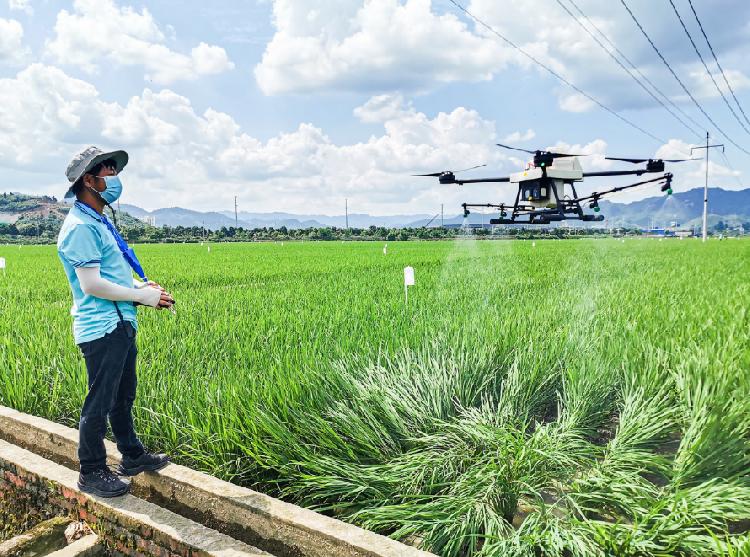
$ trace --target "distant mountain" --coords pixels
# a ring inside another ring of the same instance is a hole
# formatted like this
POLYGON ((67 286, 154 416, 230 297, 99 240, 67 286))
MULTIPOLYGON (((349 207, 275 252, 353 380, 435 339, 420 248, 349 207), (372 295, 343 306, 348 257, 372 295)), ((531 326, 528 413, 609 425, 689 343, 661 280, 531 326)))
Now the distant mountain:
MULTIPOLYGON (((121 204, 120 209, 138 218, 154 217, 157 226, 204 226, 209 229, 227 228, 235 226, 235 215, 232 211, 212 212, 202 212, 178 208, 165 208, 148 211, 133 205, 121 204)), ((306 215, 278 212, 264 213, 238 212, 236 225, 245 228, 279 228, 283 226, 289 229, 336 227, 342 228, 346 226, 346 216, 306 215)), ((388 216, 373 216, 365 214, 350 214, 348 221, 351 228, 364 228, 374 225, 388 228, 408 226, 410 222, 427 217, 423 214, 388 216)))
MULTIPOLYGON (((319 227, 323 226, 343 228, 347 225, 347 219, 346 215, 329 216, 320 214, 306 215, 301 215, 281 212, 265 213, 238 212, 239 219, 251 222, 262 222, 261 226, 274 226, 273 223, 286 221, 295 222, 313 222, 318 223, 308 225, 319 227)), ((432 216, 423 214, 387 216, 374 216, 367 214, 353 213, 348 215, 348 224, 351 228, 364 228, 374 225, 388 228, 395 227, 403 227, 409 222, 420 219, 428 218, 432 216)), ((222 211, 222 214, 234 219, 234 212, 227 211, 222 211)), ((295 228, 298 226, 291 226, 287 224, 287 228, 295 228)), ((274 227, 282 226, 280 224, 274 227)))
MULTIPOLYGON (((669 196, 652 197, 626 204, 600 201, 601 213, 610 221, 617 221, 625 225, 634 225, 646 227, 653 223, 662 226, 675 222, 685 226, 692 226, 702 220, 703 206, 703 188, 697 188, 684 192, 679 192, 669 196)), ((750 222, 750 189, 730 191, 719 188, 709 188, 708 199, 708 212, 714 221, 719 217, 728 222, 750 222)))

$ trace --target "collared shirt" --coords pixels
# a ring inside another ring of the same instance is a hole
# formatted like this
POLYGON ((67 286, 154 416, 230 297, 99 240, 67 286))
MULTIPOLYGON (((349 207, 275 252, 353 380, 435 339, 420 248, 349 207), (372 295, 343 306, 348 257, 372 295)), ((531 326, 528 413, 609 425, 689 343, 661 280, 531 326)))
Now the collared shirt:
POLYGON ((123 301, 115 302, 86 294, 82 291, 75 269, 82 267, 100 267, 100 277, 123 287, 132 288, 134 283, 131 268, 122 255, 113 236, 95 211, 82 208, 75 204, 66 217, 60 231, 57 242, 58 254, 63 264, 73 295, 73 304, 71 311, 74 337, 77 344, 98 339, 115 329, 120 319, 117 310, 118 308, 124 320, 129 321, 137 328, 136 309, 132 302, 123 301))

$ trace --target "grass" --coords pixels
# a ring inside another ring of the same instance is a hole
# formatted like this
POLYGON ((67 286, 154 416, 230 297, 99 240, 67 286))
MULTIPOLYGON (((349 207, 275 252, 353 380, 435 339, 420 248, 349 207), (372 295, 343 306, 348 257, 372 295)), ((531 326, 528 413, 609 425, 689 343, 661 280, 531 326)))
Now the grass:
MULTIPOLYGON (((524 555, 747 555, 750 551, 750 313, 750 241, 734 240, 720 242, 629 240, 624 243, 602 240, 507 242, 390 243, 387 257, 377 243, 212 245, 143 246, 137 250, 150 276, 174 291, 179 315, 140 309, 138 429, 148 446, 170 452, 179 461, 231 481, 277 495, 449 557, 524 555), (406 264, 415 267, 417 282, 404 306, 402 274, 406 264)), ((9 269, 0 279, 0 403, 75 426, 86 388, 85 371, 70 331, 68 286, 52 247, 0 247, 9 269)))

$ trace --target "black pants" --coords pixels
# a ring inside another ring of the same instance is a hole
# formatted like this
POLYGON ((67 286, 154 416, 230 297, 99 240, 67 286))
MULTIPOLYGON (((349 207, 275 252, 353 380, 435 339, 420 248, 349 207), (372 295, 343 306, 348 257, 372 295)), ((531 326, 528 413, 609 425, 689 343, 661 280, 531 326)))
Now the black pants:
POLYGON ((79 444, 78 453, 81 472, 86 473, 102 468, 106 468, 106 453, 104 441, 107 430, 107 417, 121 454, 136 458, 144 452, 144 448, 134 431, 132 409, 136 393, 136 358, 137 354, 135 330, 130 322, 121 321, 113 331, 99 339, 79 344, 85 360, 88 378, 88 392, 82 410, 79 431, 79 444))

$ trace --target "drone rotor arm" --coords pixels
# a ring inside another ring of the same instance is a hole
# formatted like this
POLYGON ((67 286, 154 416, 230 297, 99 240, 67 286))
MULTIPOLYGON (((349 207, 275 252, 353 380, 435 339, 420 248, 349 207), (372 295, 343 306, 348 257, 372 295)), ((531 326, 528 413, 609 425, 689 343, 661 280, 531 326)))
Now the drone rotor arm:
POLYGON ((537 151, 514 147, 498 143, 496 143, 496 145, 502 148, 524 152, 532 155, 537 153, 537 151))
POLYGON ((671 184, 672 177, 672 173, 667 173, 662 176, 655 178, 634 183, 628 185, 615 187, 601 192, 594 192, 589 195, 580 197, 570 200, 571 203, 578 203, 590 201, 595 202, 602 198, 603 196, 647 184, 664 181, 666 186, 667 185, 671 184))
POLYGON ((510 181, 510 176, 504 177, 495 177, 472 179, 462 179, 455 182, 460 185, 472 183, 505 183, 510 181))
POLYGON ((666 162, 675 163, 688 161, 695 160, 701 160, 694 158, 670 159, 652 158, 631 158, 609 157, 605 157, 605 160, 628 162, 634 164, 638 164, 646 162, 666 162))
POLYGON ((584 172, 582 175, 583 178, 590 177, 601 177, 632 176, 639 176, 643 174, 648 173, 657 172, 657 171, 645 169, 640 169, 636 170, 620 170, 610 171, 588 172, 584 172))

